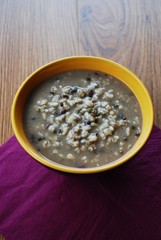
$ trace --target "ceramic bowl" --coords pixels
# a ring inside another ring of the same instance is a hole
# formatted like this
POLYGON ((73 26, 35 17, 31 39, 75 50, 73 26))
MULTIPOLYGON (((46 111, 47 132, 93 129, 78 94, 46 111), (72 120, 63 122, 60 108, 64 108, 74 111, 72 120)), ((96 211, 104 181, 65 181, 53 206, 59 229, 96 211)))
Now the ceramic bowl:
POLYGON ((111 169, 118 166, 123 163, 132 158, 143 146, 146 142, 151 132, 153 124, 153 119, 154 117, 152 101, 148 92, 141 80, 140 81, 136 75, 126 68, 115 62, 105 59, 96 57, 88 56, 77 56, 75 57, 70 57, 61 59, 50 63, 40 68, 31 74, 23 83, 18 90, 15 96, 12 107, 11 116, 12 124, 15 135, 21 146, 25 149, 27 153, 31 155, 34 159, 47 166, 54 169, 66 172, 83 174, 86 173, 94 173, 103 171, 111 169), (41 155, 34 149, 28 140, 23 129, 22 114, 25 102, 32 90, 42 82, 54 75, 65 71, 74 70, 83 70, 91 70, 104 72, 113 76, 119 79, 131 89, 137 98, 138 102, 139 102, 142 114, 142 132, 134 146, 124 155, 114 161, 102 166, 90 168, 78 168, 63 166, 48 160, 41 155))

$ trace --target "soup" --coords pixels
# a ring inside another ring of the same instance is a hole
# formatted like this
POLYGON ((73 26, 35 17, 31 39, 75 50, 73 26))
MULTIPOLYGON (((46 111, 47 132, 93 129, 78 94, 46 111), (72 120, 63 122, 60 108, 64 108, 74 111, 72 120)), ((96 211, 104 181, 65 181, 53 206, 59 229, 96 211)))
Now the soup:
POLYGON ((96 167, 107 164, 112 161, 116 160, 126 153, 134 145, 141 133, 142 121, 141 109, 135 96, 131 90, 122 82, 114 77, 101 72, 88 71, 84 70, 64 72, 53 77, 45 81, 35 88, 28 98, 25 105, 23 115, 23 120, 24 130, 29 140, 36 150, 47 159, 66 166, 83 168, 96 167))

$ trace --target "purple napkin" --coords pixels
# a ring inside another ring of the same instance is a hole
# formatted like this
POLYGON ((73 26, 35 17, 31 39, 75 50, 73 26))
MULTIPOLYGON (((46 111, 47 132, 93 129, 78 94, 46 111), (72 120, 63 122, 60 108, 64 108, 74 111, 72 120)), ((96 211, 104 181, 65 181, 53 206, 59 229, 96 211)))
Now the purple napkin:
POLYGON ((30 157, 22 148, 14 136, 0 147, 0 235, 2 234, 6 240, 109 240, 157 240, 161 239, 161 130, 154 126, 152 133, 148 141, 141 151, 132 159, 118 168, 102 173, 90 175, 78 175, 62 173, 48 168, 42 165, 30 157))

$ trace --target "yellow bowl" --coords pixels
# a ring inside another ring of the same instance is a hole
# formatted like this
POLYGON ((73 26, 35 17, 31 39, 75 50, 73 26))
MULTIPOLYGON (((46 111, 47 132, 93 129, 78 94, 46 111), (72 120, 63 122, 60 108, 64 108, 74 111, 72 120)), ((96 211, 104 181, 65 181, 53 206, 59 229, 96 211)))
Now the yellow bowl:
POLYGON ((94 173, 103 171, 108 170, 117 166, 125 162, 135 155, 143 146, 147 140, 151 132, 153 124, 154 117, 153 108, 152 102, 149 94, 142 82, 138 79, 139 78, 126 68, 112 61, 105 59, 96 57, 86 56, 77 56, 75 57, 64 58, 50 63, 40 68, 30 75, 23 83, 17 92, 13 102, 11 114, 12 124, 13 129, 17 139, 23 148, 35 159, 41 163, 51 168, 62 171, 66 172, 75 173, 94 173), (23 128, 22 119, 22 115, 23 109, 26 99, 32 90, 43 81, 54 75, 64 71, 73 70, 82 70, 80 69, 88 70, 92 70, 104 72, 108 74, 112 75, 119 79, 129 87, 133 92, 137 98, 139 102, 141 108, 142 114, 142 131, 140 136, 134 146, 124 155, 118 159, 105 165, 99 167, 87 168, 78 168, 63 166, 46 159, 35 150, 30 143, 27 138, 24 132, 23 128))

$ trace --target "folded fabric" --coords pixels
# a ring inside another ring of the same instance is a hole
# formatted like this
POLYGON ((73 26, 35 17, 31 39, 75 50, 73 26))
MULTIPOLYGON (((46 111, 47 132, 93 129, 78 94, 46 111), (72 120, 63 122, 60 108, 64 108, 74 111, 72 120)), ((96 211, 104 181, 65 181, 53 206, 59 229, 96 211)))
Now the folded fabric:
POLYGON ((79 175, 63 173, 48 168, 42 165, 28 155, 19 144, 14 136, 8 141, 0 147, 0 235, 4 236, 6 240, 109 240, 157 240, 161 239, 161 130, 154 126, 152 133, 148 141, 139 153, 128 162, 112 170, 103 173, 87 175, 79 175))

